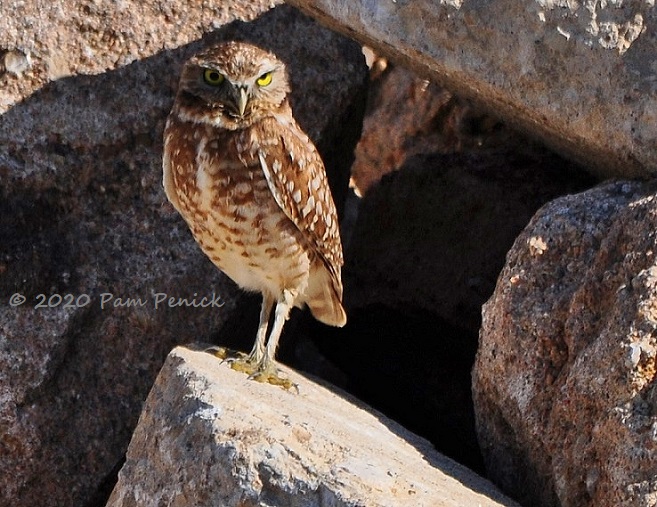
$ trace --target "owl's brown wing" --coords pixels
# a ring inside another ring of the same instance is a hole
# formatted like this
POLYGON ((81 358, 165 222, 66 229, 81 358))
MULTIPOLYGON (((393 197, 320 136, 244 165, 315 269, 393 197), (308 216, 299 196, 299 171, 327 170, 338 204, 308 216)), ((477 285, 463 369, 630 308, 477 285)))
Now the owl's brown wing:
POLYGON ((287 116, 280 118, 271 118, 264 121, 262 127, 268 132, 263 137, 269 141, 260 145, 257 155, 271 192, 279 206, 305 236, 309 243, 325 263, 332 276, 336 290, 341 298, 342 293, 341 272, 343 257, 336 211, 326 176, 323 163, 314 145, 292 118, 287 116))

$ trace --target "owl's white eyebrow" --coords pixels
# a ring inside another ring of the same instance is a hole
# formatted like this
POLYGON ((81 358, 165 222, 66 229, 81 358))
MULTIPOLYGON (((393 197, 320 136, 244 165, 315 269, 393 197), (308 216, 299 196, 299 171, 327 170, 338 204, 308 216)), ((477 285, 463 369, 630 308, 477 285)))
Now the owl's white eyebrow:
POLYGON ((218 72, 224 75, 226 74, 224 70, 218 66, 210 63, 208 64, 201 64, 200 67, 205 70, 210 70, 218 72))
POLYGON ((280 68, 280 66, 272 62, 266 62, 259 67, 259 74, 257 75, 262 75, 266 73, 274 72, 280 68))

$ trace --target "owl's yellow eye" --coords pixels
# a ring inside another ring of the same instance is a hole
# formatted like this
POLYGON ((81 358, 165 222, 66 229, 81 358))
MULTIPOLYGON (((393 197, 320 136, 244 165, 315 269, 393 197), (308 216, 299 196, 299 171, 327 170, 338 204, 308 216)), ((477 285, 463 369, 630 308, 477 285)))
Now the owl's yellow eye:
POLYGON ((271 72, 267 72, 259 77, 256 81, 257 85, 261 87, 265 87, 269 85, 272 81, 272 74, 271 72))
POLYGON ((203 75, 204 81, 208 84, 214 86, 219 86, 224 82, 225 78, 221 73, 215 70, 211 69, 205 69, 203 75))

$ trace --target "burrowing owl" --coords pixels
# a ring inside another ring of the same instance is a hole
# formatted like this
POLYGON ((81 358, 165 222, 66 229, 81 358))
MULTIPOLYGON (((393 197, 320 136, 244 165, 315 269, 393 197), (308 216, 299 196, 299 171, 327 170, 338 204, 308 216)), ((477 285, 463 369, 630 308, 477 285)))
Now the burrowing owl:
POLYGON ((347 322, 342 300, 341 269, 343 258, 336 212, 322 161, 315 147, 294 119, 287 97, 289 87, 286 66, 272 54, 248 43, 227 42, 200 53, 189 60, 184 67, 178 92, 164 132, 164 186, 167 197, 186 221, 198 243, 211 261, 243 289, 260 292, 263 297, 259 325, 253 350, 241 364, 257 378, 272 382, 279 380, 274 363, 275 351, 285 322, 292 307, 307 304, 315 318, 328 325, 342 326, 347 322), (271 332, 266 340, 270 312, 276 304, 271 332))

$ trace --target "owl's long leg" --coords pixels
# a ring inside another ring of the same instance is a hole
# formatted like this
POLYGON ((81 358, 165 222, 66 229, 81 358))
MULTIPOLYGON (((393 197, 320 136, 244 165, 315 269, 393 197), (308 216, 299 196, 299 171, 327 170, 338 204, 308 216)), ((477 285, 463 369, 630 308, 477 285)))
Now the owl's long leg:
POLYGON ((248 361, 258 366, 263 360, 265 352, 265 342, 269 319, 274 303, 274 298, 270 295, 264 292, 260 314, 260 319, 255 343, 253 348, 248 357, 248 361))
POLYGON ((275 365, 275 353, 282 331, 284 325, 288 318, 296 297, 296 294, 287 289, 283 291, 282 298, 278 300, 276 305, 274 321, 262 361, 257 366, 257 371, 250 377, 255 380, 281 386, 287 389, 297 386, 288 379, 281 377, 275 365))
POLYGON ((237 354, 237 357, 232 357, 226 358, 230 363, 231 367, 235 370, 247 373, 252 375, 259 371, 260 367, 265 355, 265 343, 269 320, 275 300, 269 293, 263 293, 263 297, 260 314, 260 319, 255 341, 254 346, 248 356, 241 353, 237 354))
POLYGON ((260 382, 264 382, 290 389, 297 386, 288 379, 281 377, 275 365, 275 353, 284 325, 288 318, 296 297, 295 292, 285 289, 281 297, 276 303, 274 322, 265 348, 265 341, 269 318, 275 301, 273 297, 263 294, 263 301, 260 316, 260 322, 254 347, 248 357, 244 359, 237 359, 231 362, 231 368, 250 374, 250 378, 260 382))
POLYGON ((274 321, 267 345, 264 357, 259 366, 260 371, 268 371, 273 367, 275 354, 284 324, 288 320, 290 312, 294 304, 295 295, 290 291, 286 289, 282 293, 282 298, 278 300, 276 305, 274 321))

